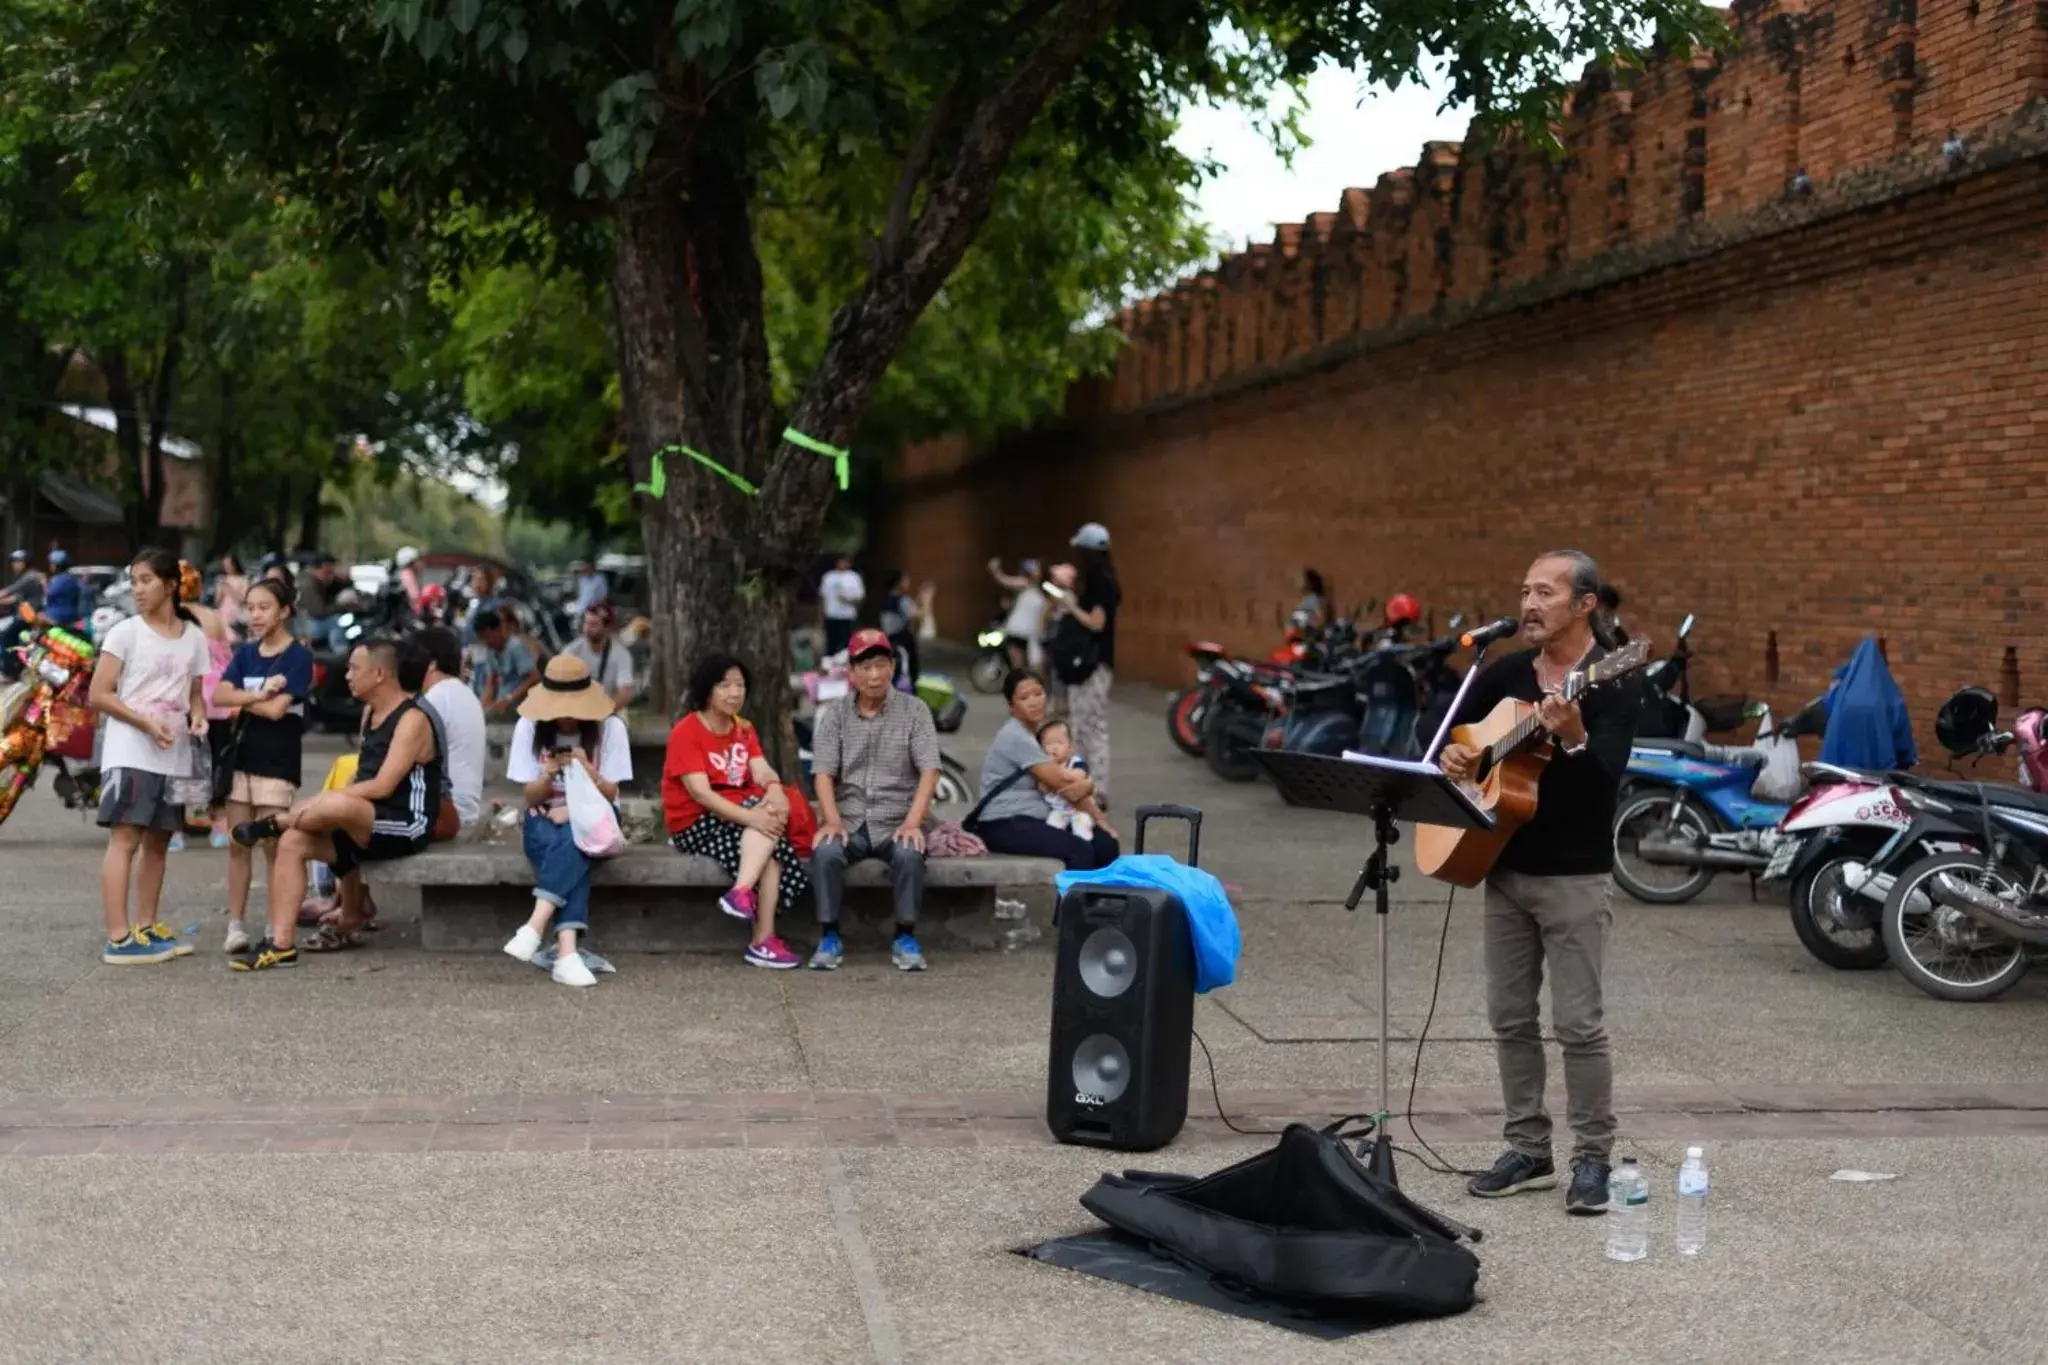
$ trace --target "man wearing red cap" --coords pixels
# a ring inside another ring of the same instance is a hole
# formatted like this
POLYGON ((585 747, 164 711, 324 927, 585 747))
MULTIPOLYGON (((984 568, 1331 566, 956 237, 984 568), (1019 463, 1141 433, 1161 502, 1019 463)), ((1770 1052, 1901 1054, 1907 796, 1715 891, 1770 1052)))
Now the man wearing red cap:
POLYGON ((886 634, 866 627, 853 633, 847 649, 854 692, 821 708, 814 731, 812 769, 820 816, 810 868, 822 938, 809 964, 813 970, 831 970, 841 965, 844 949, 838 932, 847 866, 869 857, 889 863, 896 916, 892 961, 902 971, 921 971, 926 964, 914 932, 922 898, 925 864, 923 823, 940 775, 940 755, 931 711, 921 700, 892 686, 896 653, 886 634))

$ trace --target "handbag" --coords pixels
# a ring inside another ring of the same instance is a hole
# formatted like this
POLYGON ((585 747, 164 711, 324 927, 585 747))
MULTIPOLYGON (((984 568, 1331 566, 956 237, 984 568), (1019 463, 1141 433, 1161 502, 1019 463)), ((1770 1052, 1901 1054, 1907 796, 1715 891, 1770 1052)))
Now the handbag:
POLYGON ((212 806, 226 805, 231 795, 246 716, 239 713, 232 723, 227 737, 214 757, 211 788, 212 806))
POLYGON ((1072 616, 1064 616, 1055 626, 1047 651, 1052 670, 1060 681, 1070 686, 1077 686, 1086 682, 1096 670, 1101 659, 1098 635, 1072 616))
POLYGON ((168 777, 166 795, 171 804, 186 807, 203 807, 212 804, 214 783, 211 747, 200 738, 188 737, 187 743, 191 757, 190 770, 185 775, 168 777))
POLYGON ((813 853, 817 824, 815 813, 802 791, 785 783, 784 790, 790 806, 789 818, 783 836, 800 856, 807 858, 813 853))
POLYGON ((577 848, 590 858, 612 857, 624 852, 627 846, 616 811, 600 792, 581 763, 567 766, 564 784, 564 793, 572 835, 577 848))

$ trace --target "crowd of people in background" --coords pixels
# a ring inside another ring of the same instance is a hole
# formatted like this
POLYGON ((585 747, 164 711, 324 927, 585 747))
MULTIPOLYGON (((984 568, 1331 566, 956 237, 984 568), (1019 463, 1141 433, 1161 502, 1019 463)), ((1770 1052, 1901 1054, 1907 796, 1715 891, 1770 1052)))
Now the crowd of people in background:
MULTIPOLYGON (((590 856, 570 834, 566 790, 578 770, 608 802, 635 776, 624 711, 637 695, 632 655, 619 638, 607 579, 584 560, 572 567, 577 635, 550 657, 485 566, 473 571, 464 613, 401 638, 345 638, 338 603, 346 581, 331 555, 308 556, 302 578, 271 560, 252 578, 232 554, 221 559, 209 606, 199 569, 154 548, 137 555, 128 573, 136 611, 105 634, 91 700, 104 722, 100 824, 110 832, 102 865, 103 961, 124 965, 190 955, 196 946, 160 921, 164 864, 196 806, 212 812, 214 844, 229 849, 224 949, 237 972, 294 967, 301 953, 359 948, 377 913, 361 874, 365 864, 411 856, 484 820, 489 721, 513 721, 503 776, 521 792, 521 844, 534 872, 533 912, 504 949, 572 988, 595 985, 597 959, 581 948, 590 923, 590 856), (304 739, 319 655, 346 645, 347 690, 363 710, 357 745, 307 794, 304 739), (258 850, 267 868, 261 923, 248 925, 258 850)), ((886 865, 894 916, 889 957, 904 972, 927 967, 918 935, 932 805, 942 769, 932 709, 898 684, 898 669, 919 672, 918 638, 930 629, 933 592, 892 569, 873 598, 851 558, 841 558, 820 580, 819 605, 828 653, 843 654, 851 689, 819 707, 810 744, 811 798, 776 771, 745 712, 754 679, 741 659, 718 652, 697 662, 668 740, 659 791, 673 848, 717 862, 729 881, 719 907, 748 926, 744 961, 773 970, 807 965, 777 930, 806 901, 818 927, 811 969, 839 968, 847 952, 840 930, 849 868, 872 859, 886 865)), ((1070 562, 991 572, 1013 596, 1006 619, 1016 665, 1003 685, 1009 717, 988 753, 966 834, 991 852, 1050 857, 1078 870, 1104 866, 1118 855, 1119 833, 1110 819, 1108 706, 1120 596, 1106 528, 1091 522, 1072 537, 1070 562)), ((23 603, 81 620, 89 601, 56 551, 46 578, 17 555, 0 607, 23 603)), ((416 576, 398 579, 411 599, 434 606, 416 576)), ((417 556, 400 553, 396 571, 410 573, 417 556)))

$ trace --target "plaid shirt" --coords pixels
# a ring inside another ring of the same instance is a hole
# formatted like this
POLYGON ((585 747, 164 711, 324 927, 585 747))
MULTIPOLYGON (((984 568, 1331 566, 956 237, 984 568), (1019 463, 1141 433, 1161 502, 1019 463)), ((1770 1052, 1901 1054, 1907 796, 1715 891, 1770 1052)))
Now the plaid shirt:
POLYGON ((884 838, 906 819, 923 773, 941 768, 934 718, 925 702, 892 686, 880 711, 870 717, 859 713, 857 692, 820 708, 812 745, 812 773, 834 778, 836 804, 849 835, 869 827, 871 838, 884 838))

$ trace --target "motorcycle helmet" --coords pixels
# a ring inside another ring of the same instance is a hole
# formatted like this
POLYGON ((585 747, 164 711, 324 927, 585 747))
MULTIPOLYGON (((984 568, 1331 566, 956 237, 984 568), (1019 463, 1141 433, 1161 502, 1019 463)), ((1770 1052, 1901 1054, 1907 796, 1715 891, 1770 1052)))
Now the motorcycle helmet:
POLYGON ((61 570, 69 566, 69 553, 61 549, 54 549, 49 553, 48 562, 53 568, 61 570))
POLYGON ((1421 616, 1419 603, 1413 595, 1404 592, 1395 594, 1388 599, 1385 607, 1383 625, 1392 626, 1419 621, 1421 616))
POLYGON ((439 615, 446 609, 448 597, 447 589, 440 583, 430 583, 421 589, 419 606, 422 614, 432 619, 438 619, 439 615))
POLYGON ((1972 752, 1980 739, 1992 732, 1997 717, 1997 702, 1990 690, 1977 686, 1960 688, 1940 707, 1935 726, 1937 739, 1950 753, 1958 756, 1972 752))
POLYGON ((394 563, 400 570, 409 567, 416 562, 419 556, 419 552, 415 547, 406 546, 399 548, 394 557, 394 563))

